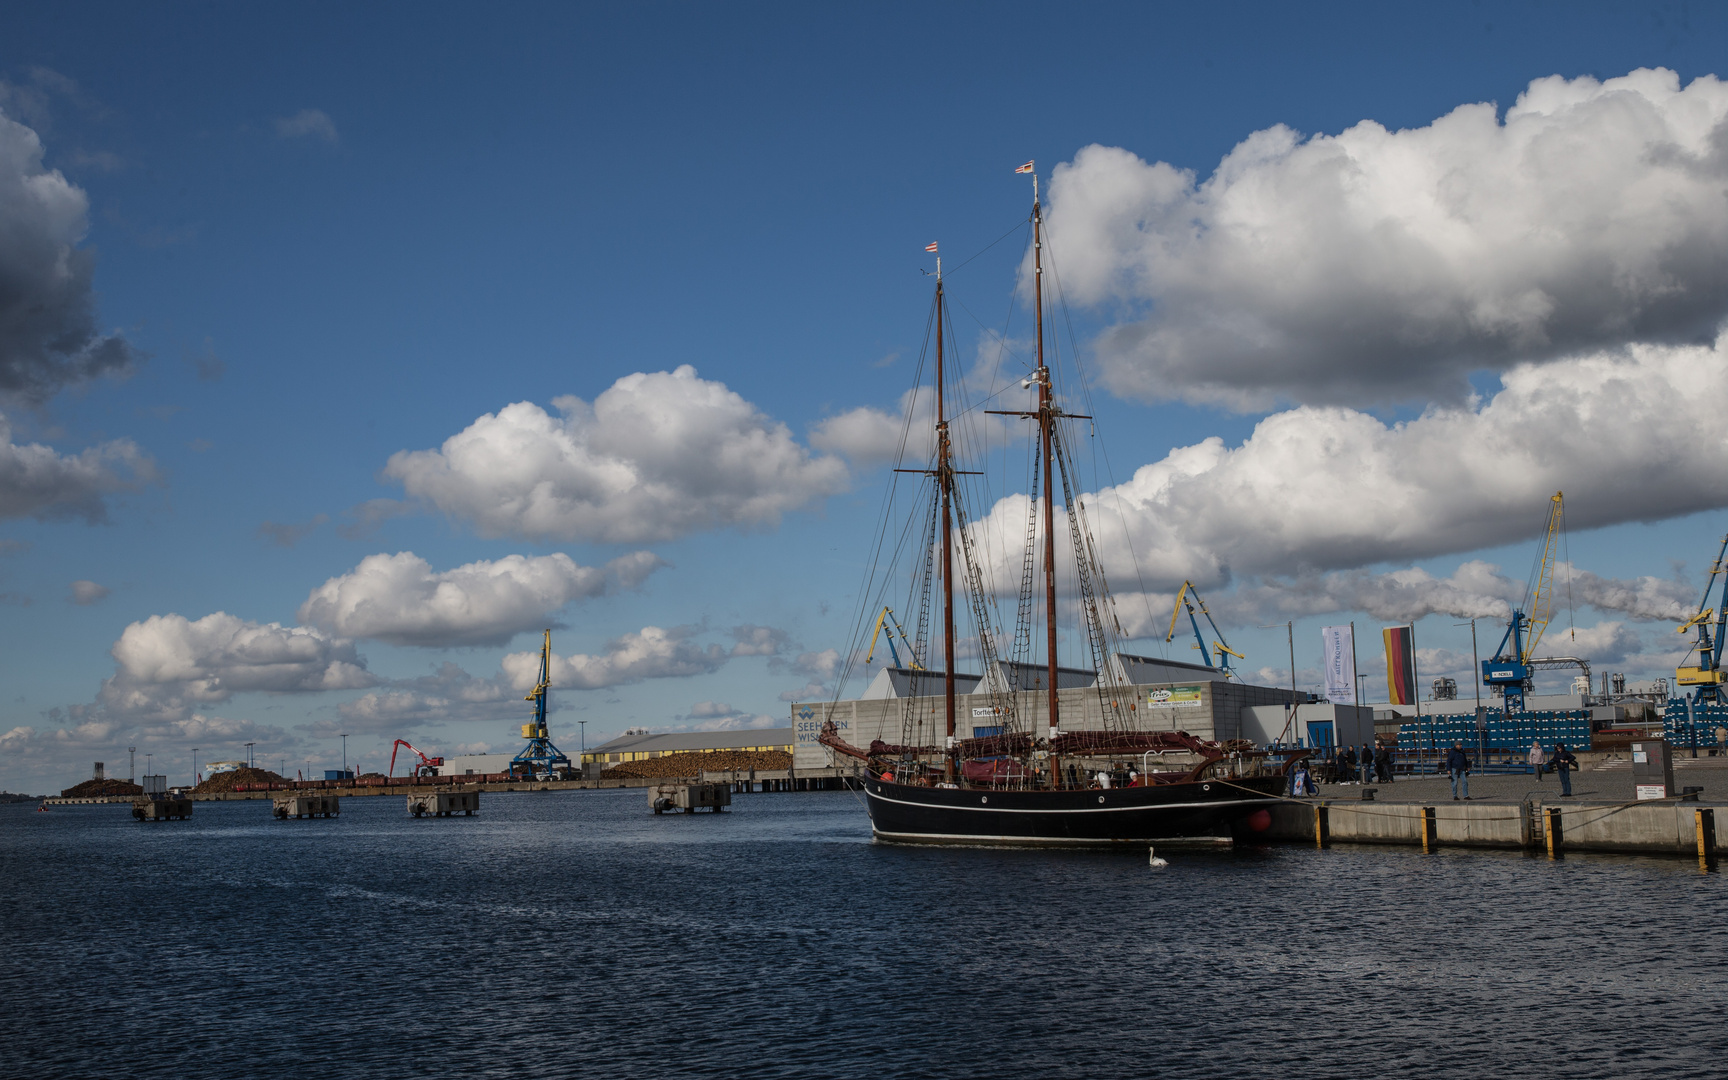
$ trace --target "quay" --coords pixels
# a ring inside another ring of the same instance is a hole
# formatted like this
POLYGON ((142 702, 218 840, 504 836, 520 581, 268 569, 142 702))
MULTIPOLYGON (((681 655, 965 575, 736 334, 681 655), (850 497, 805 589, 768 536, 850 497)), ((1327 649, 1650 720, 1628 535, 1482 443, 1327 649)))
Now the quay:
POLYGON ((1724 840, 1715 834, 1718 820, 1728 825, 1728 757, 1674 756, 1674 780, 1682 794, 1659 800, 1637 800, 1630 762, 1617 755, 1592 755, 1572 777, 1572 796, 1562 796, 1558 779, 1552 773, 1539 778, 1528 772, 1473 774, 1469 777, 1470 800, 1452 800, 1450 779, 1444 775, 1398 776, 1392 783, 1322 784, 1318 798, 1287 799, 1271 809, 1271 826, 1257 835, 1266 840, 1318 844, 1348 843, 1519 849, 1561 855, 1567 852, 1608 852, 1697 857, 1714 866, 1724 840))
MULTIPOLYGON (((359 797, 408 794, 423 791, 537 792, 583 790, 642 789, 675 782, 725 784, 733 794, 784 792, 834 791, 856 786, 856 770, 795 768, 782 770, 738 770, 706 771, 691 777, 492 781, 463 783, 460 777, 427 778, 416 784, 399 777, 395 783, 350 783, 322 782, 316 787, 275 786, 270 789, 221 792, 186 792, 186 797, 195 801, 272 800, 290 794, 314 794, 335 797, 359 797)), ((49 797, 41 801, 51 806, 104 804, 131 804, 136 796, 49 797)))

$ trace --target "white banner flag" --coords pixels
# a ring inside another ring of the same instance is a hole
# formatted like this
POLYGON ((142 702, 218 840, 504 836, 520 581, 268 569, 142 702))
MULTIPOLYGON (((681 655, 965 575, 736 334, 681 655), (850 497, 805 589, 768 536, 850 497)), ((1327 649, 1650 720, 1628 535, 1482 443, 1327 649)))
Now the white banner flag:
POLYGON ((1334 704, 1356 704, 1353 638, 1352 627, 1348 625, 1322 627, 1324 672, 1327 699, 1334 704))

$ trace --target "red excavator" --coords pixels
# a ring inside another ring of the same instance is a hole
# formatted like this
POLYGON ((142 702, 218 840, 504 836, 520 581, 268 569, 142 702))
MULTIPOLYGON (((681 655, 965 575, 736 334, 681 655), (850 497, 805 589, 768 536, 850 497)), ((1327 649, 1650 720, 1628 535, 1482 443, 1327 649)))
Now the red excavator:
POLYGON ((438 768, 444 765, 444 757, 429 757, 404 740, 399 739, 394 742, 389 775, 394 777, 394 768, 397 752, 404 747, 418 757, 419 763, 413 775, 420 776, 436 776, 438 768))

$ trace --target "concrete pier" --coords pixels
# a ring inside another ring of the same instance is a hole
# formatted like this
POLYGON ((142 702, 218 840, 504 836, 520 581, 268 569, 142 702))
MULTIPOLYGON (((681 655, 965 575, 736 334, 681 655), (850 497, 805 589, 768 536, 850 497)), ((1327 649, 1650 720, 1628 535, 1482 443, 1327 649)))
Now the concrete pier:
POLYGON ((447 817, 459 813, 470 816, 478 809, 478 791, 445 791, 410 794, 406 799, 406 807, 409 813, 418 818, 425 815, 447 817))
POLYGON ((1425 848, 1464 847, 1543 850, 1559 856, 1567 851, 1593 851, 1697 857, 1713 868, 1721 848, 1714 825, 1719 812, 1728 813, 1728 804, 1705 804, 1680 798, 1639 802, 1555 801, 1388 802, 1356 799, 1292 799, 1271 809, 1272 825, 1260 835, 1266 839, 1328 846, 1335 843, 1394 844, 1425 848))
POLYGON ((139 821, 182 820, 190 817, 192 812, 192 803, 190 799, 174 798, 154 798, 146 796, 132 800, 132 816, 139 821))
POLYGON ((725 783, 676 783, 658 785, 648 790, 648 804, 655 814, 677 809, 690 813, 705 807, 717 813, 731 803, 731 786, 725 783))
POLYGON ((280 820, 291 818, 297 819, 321 816, 327 818, 340 815, 339 796, 295 794, 285 796, 279 795, 274 798, 272 810, 274 817, 280 820))

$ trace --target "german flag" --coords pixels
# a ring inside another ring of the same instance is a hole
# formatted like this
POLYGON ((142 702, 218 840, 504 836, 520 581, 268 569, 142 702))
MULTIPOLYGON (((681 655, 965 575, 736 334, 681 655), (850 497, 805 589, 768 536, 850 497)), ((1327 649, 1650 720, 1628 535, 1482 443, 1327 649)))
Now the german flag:
POLYGON ((1399 626, 1383 629, 1387 668, 1387 681, 1390 703, 1408 705, 1416 702, 1416 694, 1413 648, 1413 632, 1411 626, 1399 626))

